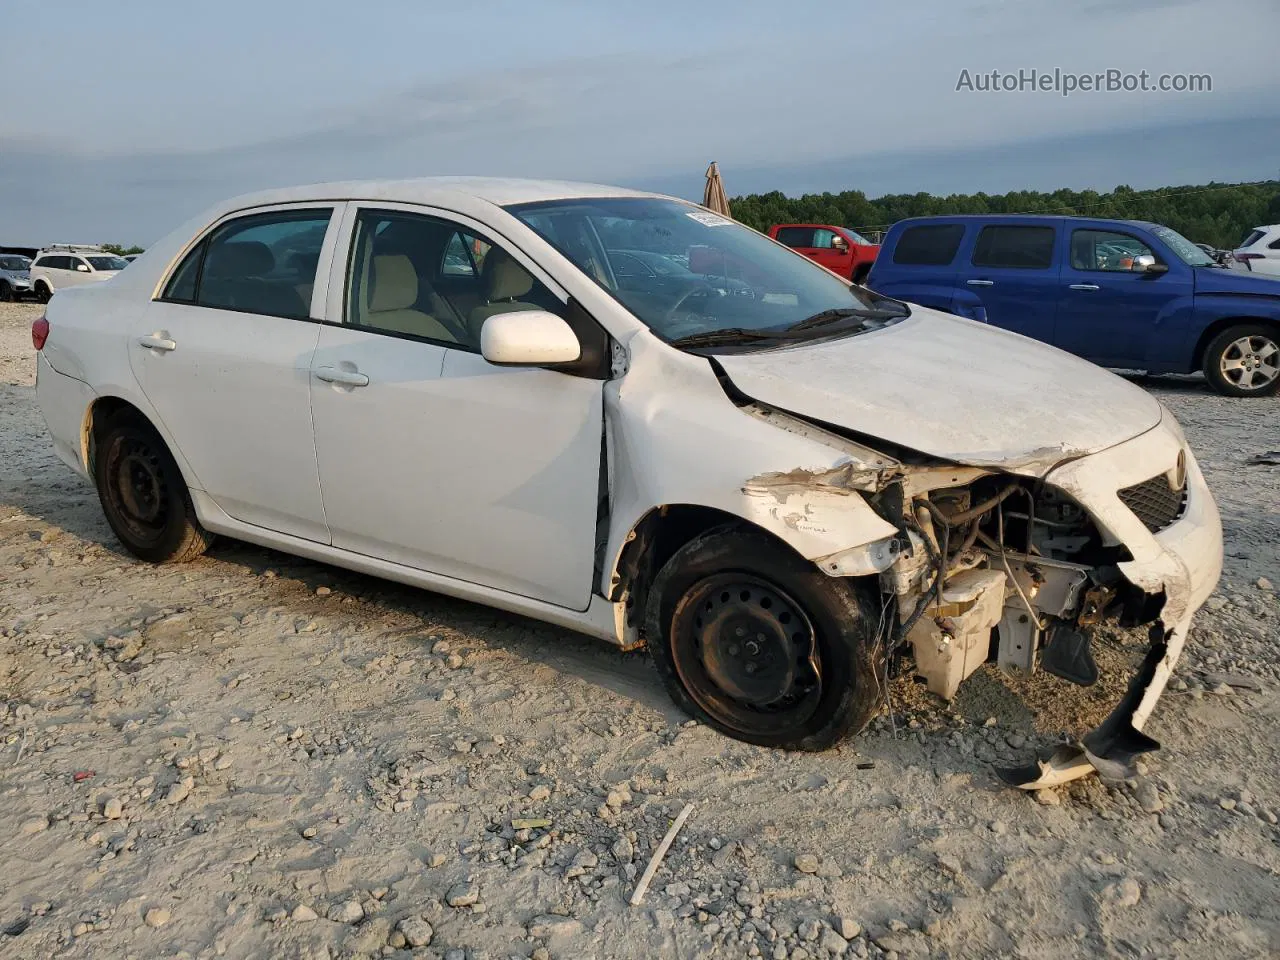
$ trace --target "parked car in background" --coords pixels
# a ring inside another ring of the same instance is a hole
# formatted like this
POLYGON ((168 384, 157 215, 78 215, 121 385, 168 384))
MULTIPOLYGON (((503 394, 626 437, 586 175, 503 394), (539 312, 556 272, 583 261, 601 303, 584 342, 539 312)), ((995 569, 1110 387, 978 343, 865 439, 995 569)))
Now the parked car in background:
POLYGON ((1195 245, 1220 265, 1226 265, 1233 259, 1231 251, 1220 249, 1204 243, 1198 243, 1195 245))
POLYGON ((15 254, 0 254, 0 302, 7 302, 33 296, 30 273, 31 259, 15 254))
POLYGON ((1009 775, 1024 788, 1101 769, 1121 778, 1155 741, 1138 734, 1178 660, 1194 611, 1213 592, 1222 564, 1221 528, 1215 503, 1175 418, 1143 389, 1042 343, 885 298, 838 277, 742 225, 685 201, 610 187, 552 182, 448 178, 313 186, 261 193, 220 204, 177 230, 111 283, 66 290, 33 325, 38 399, 58 456, 96 486, 110 527, 130 551, 152 563, 193 559, 218 533, 540 618, 632 648, 646 643, 666 688, 682 708, 730 736, 765 746, 819 750, 864 725, 883 705, 888 659, 914 650, 918 672, 944 698, 989 658, 1020 676, 1042 668, 1074 684, 1097 680, 1090 635, 1099 622, 1154 623, 1145 660, 1109 719, 1078 748, 1009 775), (636 270, 636 255, 683 251, 695 276, 636 270), (750 279, 751 296, 725 296, 695 260, 750 279))
POLYGON ((126 254, 122 257, 126 262, 131 263, 138 258, 142 254, 138 253, 131 254, 126 254))
POLYGON ((860 284, 865 282, 880 248, 855 231, 844 227, 813 224, 776 224, 769 228, 767 235, 838 274, 860 284))
POLYGON ((109 280, 128 265, 127 261, 116 255, 104 252, 98 248, 67 245, 43 249, 32 265, 30 272, 33 294, 42 302, 47 302, 56 291, 64 288, 109 280))
POLYGON ((1224 269, 1192 242, 1165 226, 1142 222, 1042 216, 957 216, 908 219, 892 226, 868 281, 878 293, 944 310, 1047 342, 1104 366, 1160 373, 1189 373, 1201 370, 1215 390, 1232 396, 1263 396, 1280 388, 1280 283, 1224 269))
POLYGON ((1263 276, 1280 278, 1280 224, 1256 227, 1238 248, 1233 251, 1235 261, 1246 266, 1249 271, 1263 276))

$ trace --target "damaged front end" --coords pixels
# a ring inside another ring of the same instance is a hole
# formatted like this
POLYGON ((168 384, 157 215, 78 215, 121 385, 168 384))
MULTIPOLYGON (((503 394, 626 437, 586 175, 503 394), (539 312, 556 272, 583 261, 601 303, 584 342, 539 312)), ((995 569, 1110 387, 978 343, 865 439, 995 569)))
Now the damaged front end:
POLYGON ((1112 780, 1132 776, 1134 758, 1160 746, 1142 730, 1180 655, 1193 614, 1215 587, 1222 564, 1221 526, 1213 499, 1176 423, 1168 415, 1149 432, 1096 454, 999 466, 877 465, 875 491, 863 493, 881 517, 896 526, 899 535, 817 563, 831 576, 878 575, 884 593, 897 602, 897 653, 914 657, 916 669, 933 693, 951 700, 961 683, 984 663, 993 662, 1009 674, 1023 676, 1042 670, 1073 684, 1090 686, 1100 678, 1092 647, 1094 631, 1104 622, 1126 627, 1150 625, 1148 650, 1124 697, 1102 724, 1078 741, 1021 767, 997 771, 1006 782, 1028 790, 1067 782, 1095 770, 1112 780))

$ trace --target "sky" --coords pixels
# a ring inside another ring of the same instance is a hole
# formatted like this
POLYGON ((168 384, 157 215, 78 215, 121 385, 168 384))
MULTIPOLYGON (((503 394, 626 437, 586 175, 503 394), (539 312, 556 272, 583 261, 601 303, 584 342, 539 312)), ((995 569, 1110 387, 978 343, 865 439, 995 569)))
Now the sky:
POLYGON ((325 180, 465 174, 566 178, 642 187, 697 198, 708 161, 720 163, 729 193, 860 189, 868 194, 1162 185, 1280 178, 1280 2, 1263 0, 915 0, 911 4, 842 0, 649 0, 644 5, 566 0, 460 2, 432 0, 230 0, 195 5, 164 0, 59 0, 59 28, 3 47, 0 81, 0 244, 111 242, 147 245, 214 202, 250 190, 325 180), (1210 74, 1211 93, 957 92, 961 74, 1042 70, 1210 74))

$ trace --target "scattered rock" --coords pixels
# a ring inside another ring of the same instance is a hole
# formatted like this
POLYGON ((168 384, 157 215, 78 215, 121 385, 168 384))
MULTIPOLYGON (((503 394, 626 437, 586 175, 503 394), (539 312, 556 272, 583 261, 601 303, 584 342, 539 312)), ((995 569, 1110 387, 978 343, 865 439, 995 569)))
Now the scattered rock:
POLYGON ((829 954, 836 956, 842 955, 848 948, 848 940, 832 929, 827 928, 822 934, 819 945, 824 950, 829 954))
POLYGON ((810 854, 799 854, 794 859, 794 866, 797 871, 807 874, 816 874, 820 866, 820 861, 817 856, 810 854))
POLYGON ((1142 891, 1140 884, 1132 878, 1126 878, 1118 882, 1107 886, 1103 891, 1103 899, 1121 907, 1131 907, 1136 905, 1141 901, 1142 891))
POLYGON ((835 927, 836 931, 846 940, 852 940, 861 935, 862 929, 861 925, 851 917, 846 916, 842 916, 837 919, 835 927))
POLYGON ((543 914, 533 918, 527 926, 527 931, 530 936, 537 939, 565 939, 576 935, 582 931, 582 922, 572 918, 551 914, 543 914))
POLYGON ((446 902, 453 907, 458 908, 475 905, 479 900, 479 890, 478 885, 470 881, 466 881, 454 885, 448 892, 446 896, 446 902))
POLYGON ((1159 813, 1165 808, 1156 785, 1150 781, 1146 779, 1139 781, 1134 790, 1134 796, 1140 807, 1145 813, 1152 814, 1159 813))
POLYGON ((164 926, 171 918, 171 913, 168 909, 161 907, 153 907, 146 911, 144 918, 144 922, 149 926, 153 928, 158 928, 164 926))
POLYGON ((537 784, 529 791, 528 798, 530 801, 539 802, 547 800, 551 795, 551 788, 545 784, 537 784))
POLYGON ((1037 803, 1046 806, 1059 806, 1061 803, 1061 798, 1057 791, 1053 789, 1045 788, 1034 791, 1034 796, 1037 803))
POLYGON ((354 898, 331 906, 326 917, 331 921, 347 924, 355 924, 364 918, 364 911, 359 901, 354 898))
POLYGON ((102 809, 102 815, 105 819, 112 820, 120 819, 123 814, 123 803, 119 798, 111 797, 104 802, 102 809))
POLYGON ((398 928, 408 946, 415 948, 429 945, 434 934, 432 926, 423 917, 407 917, 399 921, 398 928))
POLYGON ((1272 583, 1267 577, 1259 577, 1256 582, 1256 585, 1258 589, 1269 592, 1275 590, 1272 583))
POLYGON ((293 910, 290 915, 292 920, 296 922, 310 922, 318 919, 317 913, 310 907, 304 904, 299 904, 293 910))
POLYGON ((165 797, 165 802, 170 805, 176 805, 188 798, 194 786, 195 781, 193 776, 187 776, 170 785, 165 797))
POLYGON ((1249 690, 1255 692, 1263 691, 1263 684, 1254 677, 1242 674, 1232 673, 1207 673, 1203 678, 1205 685, 1216 691, 1217 687, 1224 685, 1229 687, 1249 690))
POLYGON ((47 816, 38 816, 27 820, 22 823, 20 827, 20 833, 24 835, 32 835, 43 831, 47 829, 49 825, 49 821, 47 816))

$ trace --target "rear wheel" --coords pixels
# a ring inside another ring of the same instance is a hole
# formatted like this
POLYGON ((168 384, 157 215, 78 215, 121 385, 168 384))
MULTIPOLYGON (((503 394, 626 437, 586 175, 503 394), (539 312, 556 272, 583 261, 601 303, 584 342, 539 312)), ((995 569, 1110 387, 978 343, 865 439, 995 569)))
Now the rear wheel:
POLYGON ((726 527, 710 531, 681 548, 661 570, 650 589, 646 612, 648 647, 669 694, 682 709, 730 737, 763 746, 800 750, 823 750, 866 725, 883 702, 885 662, 875 595, 847 580, 831 578, 778 542, 755 531, 726 527))
POLYGON ((185 562, 205 552, 213 536, 203 529, 196 518, 187 487, 177 466, 162 439, 151 426, 135 415, 126 415, 108 423, 95 447, 95 477, 101 503, 110 526, 127 549, 141 559, 154 563, 185 562))
POLYGON ((50 288, 43 281, 37 281, 34 286, 33 291, 36 299, 40 304, 48 303, 52 295, 50 288))
POLYGON ((1280 332, 1277 328, 1262 324, 1243 324, 1228 328, 1217 335, 1207 346, 1204 361, 1204 373, 1210 384, 1220 393, 1231 396, 1263 396, 1273 394, 1280 385, 1280 332))

